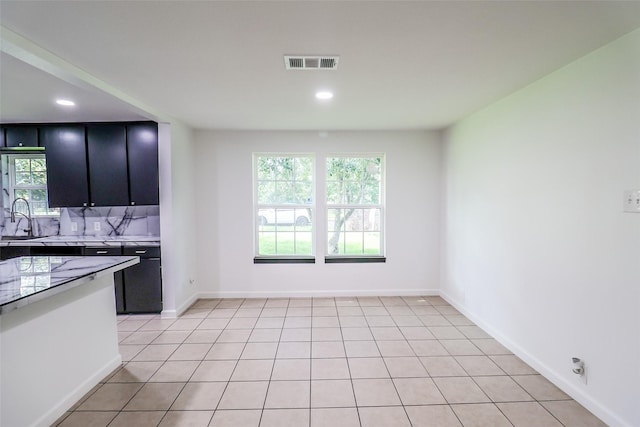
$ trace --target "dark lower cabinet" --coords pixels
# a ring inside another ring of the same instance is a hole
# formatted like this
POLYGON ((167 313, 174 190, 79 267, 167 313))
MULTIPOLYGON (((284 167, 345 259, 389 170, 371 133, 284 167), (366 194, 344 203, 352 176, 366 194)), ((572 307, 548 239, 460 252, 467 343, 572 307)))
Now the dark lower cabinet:
POLYGON ((162 293, 161 270, 160 247, 123 247, 123 255, 132 255, 140 257, 140 263, 128 268, 123 271, 124 277, 124 291, 125 313, 158 313, 162 311, 162 293))
POLYGON ((140 263, 136 265, 124 270, 124 278, 125 284, 124 291, 125 305, 127 313, 159 313, 162 309, 162 296, 160 270, 160 259, 141 259, 140 263))
MULTIPOLYGON (((124 285, 123 270, 114 273, 115 294, 116 306, 116 311, 119 315, 125 313, 124 292, 124 285)), ((118 247, 84 247, 84 256, 120 256, 122 251, 121 247, 117 246, 118 247)))
POLYGON ((140 256, 140 263, 116 273, 114 277, 115 287, 116 308, 118 314, 137 313, 158 313, 162 311, 162 292, 160 247, 123 247, 86 247, 84 252, 85 256, 112 256, 117 255, 140 256))

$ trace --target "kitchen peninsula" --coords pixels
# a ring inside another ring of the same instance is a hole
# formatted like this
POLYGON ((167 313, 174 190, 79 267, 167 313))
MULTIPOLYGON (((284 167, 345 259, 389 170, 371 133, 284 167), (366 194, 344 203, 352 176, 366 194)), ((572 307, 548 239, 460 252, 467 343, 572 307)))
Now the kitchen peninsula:
POLYGON ((82 236, 56 235, 32 238, 24 240, 10 236, 4 236, 0 243, 0 261, 21 256, 140 256, 140 263, 133 267, 116 273, 114 278, 116 299, 116 310, 117 314, 134 313, 139 314, 160 313, 162 309, 162 289, 160 243, 160 237, 156 235, 148 235, 144 236, 136 235, 124 236, 120 235, 82 236))
POLYGON ((30 256, 15 258, 0 262, 0 425, 9 427, 50 425, 80 398, 121 363, 118 347, 114 287, 114 273, 139 263, 137 256, 30 256))

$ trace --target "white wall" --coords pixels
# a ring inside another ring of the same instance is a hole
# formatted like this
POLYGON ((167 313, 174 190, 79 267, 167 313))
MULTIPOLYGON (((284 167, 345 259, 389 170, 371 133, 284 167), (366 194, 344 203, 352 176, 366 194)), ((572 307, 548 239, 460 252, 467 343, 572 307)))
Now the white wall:
POLYGON ((194 301, 198 293, 198 285, 196 273, 195 241, 198 236, 198 230, 195 226, 196 196, 194 189, 194 146, 192 130, 178 122, 174 121, 170 124, 160 123, 159 128, 160 196, 161 245, 163 282, 163 316, 170 317, 178 315, 194 301))
POLYGON ((114 294, 114 272, 124 268, 120 265, 98 272, 92 280, 79 279, 79 285, 38 301, 34 301, 13 311, 3 312, 0 318, 0 370, 2 374, 0 385, 0 425, 7 427, 37 427, 54 425, 56 420, 112 372, 121 366, 122 358, 119 352, 114 294))
POLYGON ((439 277, 439 218, 441 162, 440 135, 434 132, 329 132, 328 136, 322 138, 318 132, 294 132, 202 131, 197 133, 196 156, 196 192, 198 196, 198 277, 208 279, 201 287, 204 296, 294 296, 332 294, 413 294, 437 292, 439 277), (303 152, 316 153, 320 169, 323 157, 330 153, 381 152, 386 153, 386 255, 387 263, 345 264, 324 264, 324 224, 318 224, 316 264, 280 264, 276 265, 254 264, 252 152, 303 152))
POLYGON ((442 288, 443 295, 610 425, 640 426, 640 214, 622 213, 623 190, 640 188, 640 29, 550 75, 454 125, 445 135, 445 223, 442 288), (570 357, 583 357, 588 369, 587 385, 571 372, 570 357))

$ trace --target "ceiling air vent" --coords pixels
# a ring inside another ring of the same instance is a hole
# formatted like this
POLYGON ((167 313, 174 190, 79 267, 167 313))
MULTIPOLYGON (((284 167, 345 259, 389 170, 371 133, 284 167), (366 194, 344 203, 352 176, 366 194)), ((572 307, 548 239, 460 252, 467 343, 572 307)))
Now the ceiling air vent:
POLYGON ((288 70, 336 70, 339 62, 339 56, 316 56, 284 55, 285 67, 288 70))

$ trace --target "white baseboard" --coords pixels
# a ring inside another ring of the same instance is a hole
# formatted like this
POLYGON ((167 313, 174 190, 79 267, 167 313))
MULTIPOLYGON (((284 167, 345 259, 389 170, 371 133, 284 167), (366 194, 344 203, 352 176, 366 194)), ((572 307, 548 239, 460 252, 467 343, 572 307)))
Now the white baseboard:
POLYGON ((186 311, 191 305, 201 298, 200 294, 196 293, 189 298, 175 310, 163 310, 161 313, 161 318, 168 318, 166 319, 176 318, 186 311))
POLYGON ((66 396, 62 397, 58 404, 40 417, 33 425, 32 427, 53 425, 56 421, 85 395, 111 373, 122 364, 122 359, 120 354, 114 358, 66 396))
POLYGON ((622 420, 614 413, 573 384, 569 383, 554 370, 517 344, 491 325, 486 323, 472 312, 466 309, 465 306, 457 301, 445 292, 440 291, 440 296, 477 325, 517 356, 567 394, 611 427, 634 427, 622 420))
POLYGON ((418 296, 422 295, 429 296, 434 296, 439 295, 439 290, 435 289, 395 289, 391 290, 343 290, 337 291, 333 290, 329 291, 322 290, 304 291, 227 291, 205 292, 200 292, 194 300, 199 299, 226 298, 289 298, 312 297, 337 297, 360 296, 418 296))
POLYGON ((172 319, 177 317, 177 311, 175 310, 162 310, 162 311, 160 314, 160 315, 162 319, 172 319))

